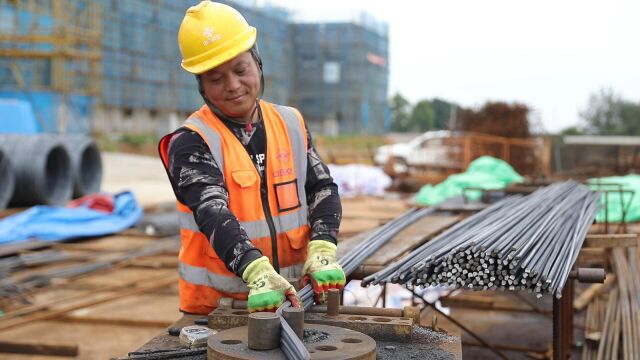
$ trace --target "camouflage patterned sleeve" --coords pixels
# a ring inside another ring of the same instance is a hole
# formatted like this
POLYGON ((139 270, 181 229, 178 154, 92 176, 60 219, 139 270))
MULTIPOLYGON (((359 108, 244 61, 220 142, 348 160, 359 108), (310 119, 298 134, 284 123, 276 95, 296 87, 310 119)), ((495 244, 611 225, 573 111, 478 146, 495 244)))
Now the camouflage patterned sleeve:
POLYGON ((208 238, 217 255, 222 259, 229 271, 241 276, 244 269, 250 262, 262 256, 261 252, 251 243, 245 231, 228 207, 228 194, 222 173, 215 162, 208 146, 197 133, 187 130, 175 134, 170 142, 168 151, 169 157, 169 174, 176 197, 193 211, 196 222, 200 229, 208 238))
POLYGON ((337 244, 337 238, 342 215, 342 211, 338 188, 330 174, 328 167, 322 161, 313 144, 311 135, 307 129, 308 148, 307 151, 307 177, 305 187, 309 209, 309 221, 311 228, 311 240, 324 239, 337 244))

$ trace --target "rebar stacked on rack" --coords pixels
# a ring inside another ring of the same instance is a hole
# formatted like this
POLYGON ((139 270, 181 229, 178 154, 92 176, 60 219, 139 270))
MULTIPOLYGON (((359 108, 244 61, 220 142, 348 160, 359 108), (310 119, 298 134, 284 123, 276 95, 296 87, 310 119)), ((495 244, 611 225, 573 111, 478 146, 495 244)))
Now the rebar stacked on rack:
MULTIPOLYGON (((418 209, 413 208, 377 229, 339 260, 339 262, 347 276, 357 269, 364 261, 398 233, 409 225, 422 218, 434 212, 436 207, 418 209)), ((287 359, 301 359, 308 358, 309 355, 302 343, 284 320, 281 320, 283 328, 281 339, 281 347, 287 359)), ((309 309, 314 302, 312 285, 308 284, 302 289, 298 293, 305 309, 309 309)), ((284 309, 291 306, 290 302, 286 301, 277 311, 280 315, 284 309)))
POLYGON ((531 290, 539 297, 546 293, 560 297, 564 284, 577 257, 587 232, 594 219, 598 205, 599 193, 592 192, 589 188, 573 181, 569 181, 542 188, 527 196, 515 196, 507 198, 462 221, 397 262, 363 280, 362 285, 392 283, 404 284, 409 287, 414 286, 444 285, 470 289, 531 290))

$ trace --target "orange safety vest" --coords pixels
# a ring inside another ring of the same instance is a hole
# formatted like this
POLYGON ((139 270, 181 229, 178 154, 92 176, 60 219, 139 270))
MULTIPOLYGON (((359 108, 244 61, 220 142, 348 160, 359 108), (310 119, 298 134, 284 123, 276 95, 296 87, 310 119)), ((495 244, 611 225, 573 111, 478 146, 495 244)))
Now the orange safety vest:
MULTIPOLYGON (((229 209, 235 215, 255 246, 274 263, 274 254, 281 269, 303 263, 306 258, 310 232, 307 216, 308 212, 305 187, 307 168, 307 139, 304 121, 296 109, 260 101, 266 135, 266 166, 264 173, 269 208, 265 211, 261 196, 261 178, 245 148, 232 132, 205 105, 189 117, 183 126, 197 132, 207 143, 215 161, 222 172, 229 196, 229 209), (272 235, 276 238, 277 254, 273 253, 272 235)), ((184 204, 178 201, 177 206, 180 219, 180 232, 182 244, 179 254, 179 281, 180 309, 188 313, 207 314, 216 308, 221 297, 228 297, 245 300, 248 294, 248 289, 242 279, 230 272, 196 224, 192 211, 184 204)), ((163 163, 168 170, 168 145, 173 133, 161 139, 159 148, 163 163)))

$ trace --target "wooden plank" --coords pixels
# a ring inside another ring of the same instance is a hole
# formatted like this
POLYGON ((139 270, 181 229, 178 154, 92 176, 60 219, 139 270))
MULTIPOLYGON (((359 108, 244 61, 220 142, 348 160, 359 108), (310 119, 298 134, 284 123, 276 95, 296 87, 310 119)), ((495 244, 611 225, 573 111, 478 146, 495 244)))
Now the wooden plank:
POLYGON ((364 262, 367 265, 387 265, 404 254, 416 248, 432 237, 461 220, 459 215, 431 215, 420 219, 403 230, 364 262))
POLYGON ((494 304, 494 300, 489 297, 477 295, 458 295, 456 296, 451 296, 441 299, 442 306, 449 307, 467 307, 477 309, 489 309, 493 308, 494 304))
POLYGON ((16 254, 26 251, 39 249, 49 247, 54 243, 50 242, 37 240, 31 240, 33 241, 28 241, 20 243, 14 244, 4 245, 0 246, 0 257, 16 254))
POLYGON ((583 247, 580 251, 576 263, 576 267, 585 267, 598 266, 605 267, 605 269, 608 262, 609 251, 605 248, 585 248, 583 247))
POLYGON ((151 283, 162 280, 168 276, 164 274, 162 275, 145 279, 139 279, 105 287, 104 286, 99 289, 94 289, 88 292, 85 292, 71 296, 60 298, 59 297, 40 304, 35 304, 5 313, 3 317, 0 317, 0 325, 9 320, 10 319, 21 317, 35 312, 48 310, 48 309, 57 304, 64 303, 70 303, 77 300, 90 297, 98 292, 106 292, 121 291, 128 289, 136 288, 137 285, 151 283))
POLYGON ((162 328, 167 327, 173 323, 170 321, 157 320, 137 319, 107 318, 101 317, 79 316, 70 315, 72 316, 64 316, 46 320, 46 321, 70 323, 91 324, 123 326, 138 327, 153 327, 162 328))
POLYGON ((78 344, 56 343, 46 343, 39 341, 35 343, 0 341, 0 353, 27 354, 42 355, 65 356, 78 356, 78 344))
POLYGON ((638 234, 590 234, 586 236, 585 241, 583 247, 638 247, 639 243, 639 239, 638 234))
POLYGON ((175 284, 178 280, 178 276, 174 275, 167 278, 145 286, 131 290, 105 296, 98 299, 93 299, 59 309, 57 309, 29 315, 22 318, 18 318, 6 321, 0 319, 0 330, 4 330, 35 321, 40 321, 54 318, 75 310, 101 304, 128 296, 140 294, 153 291, 159 289, 175 284))

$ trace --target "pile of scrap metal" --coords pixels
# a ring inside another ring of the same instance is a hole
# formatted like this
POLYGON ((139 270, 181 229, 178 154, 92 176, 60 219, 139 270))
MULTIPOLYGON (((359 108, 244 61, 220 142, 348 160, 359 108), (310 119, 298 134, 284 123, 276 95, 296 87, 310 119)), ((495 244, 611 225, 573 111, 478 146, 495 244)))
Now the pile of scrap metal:
POLYGON ((540 189, 527 196, 512 196, 500 201, 455 225, 402 259, 382 270, 364 279, 363 285, 393 283, 415 286, 444 285, 460 288, 487 290, 527 290, 535 292, 539 297, 546 293, 561 298, 562 290, 595 216, 600 195, 587 187, 572 181, 550 185, 540 189))
MULTIPOLYGON (((611 261, 615 275, 615 280, 606 285, 595 285, 587 291, 585 298, 590 298, 587 307, 585 326, 585 343, 582 354, 582 358, 587 360, 612 359, 635 359, 640 353, 640 297, 640 282, 637 264, 638 258, 638 247, 631 247, 627 249, 621 248, 613 248, 611 261)), ((574 308, 580 311, 584 307, 586 302, 579 302, 580 297, 574 304, 574 308)))
POLYGON ((96 144, 91 137, 84 135, 59 135, 55 134, 39 135, 13 135, 2 134, 0 138, 0 210, 8 206, 20 207, 40 204, 55 205, 65 204, 71 199, 99 191, 102 178, 102 165, 100 153, 96 144))

